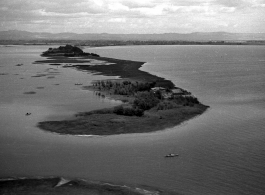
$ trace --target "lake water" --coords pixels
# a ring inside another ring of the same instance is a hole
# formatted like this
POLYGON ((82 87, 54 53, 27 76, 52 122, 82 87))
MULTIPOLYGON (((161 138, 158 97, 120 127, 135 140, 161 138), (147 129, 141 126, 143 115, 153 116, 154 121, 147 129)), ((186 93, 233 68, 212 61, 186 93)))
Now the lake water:
POLYGON ((261 46, 141 46, 86 48, 87 52, 94 52, 107 57, 136 60, 147 62, 141 69, 171 80, 178 86, 189 90, 205 104, 211 107, 202 115, 173 128, 153 133, 109 136, 103 137, 77 137, 47 133, 35 127, 38 121, 66 118, 77 112, 117 105, 119 102, 99 98, 91 92, 81 90, 80 86, 73 85, 77 82, 87 84, 99 77, 85 72, 81 72, 74 69, 54 66, 32 64, 35 60, 42 59, 38 55, 49 47, 43 46, 17 46, 13 47, 0 47, 0 93, 0 150, 0 177, 21 176, 25 177, 40 176, 61 176, 113 182, 134 185, 146 185, 171 190, 184 195, 203 194, 265 194, 265 92, 265 47, 261 46), (180 153, 178 158, 165 159, 164 155, 170 153, 180 153), (37 74, 50 74, 43 77, 31 77, 37 74), (25 116, 25 112, 32 112, 31 116, 25 116), (23 94, 31 91, 37 94, 23 94), (22 62, 24 66, 15 66, 22 62))

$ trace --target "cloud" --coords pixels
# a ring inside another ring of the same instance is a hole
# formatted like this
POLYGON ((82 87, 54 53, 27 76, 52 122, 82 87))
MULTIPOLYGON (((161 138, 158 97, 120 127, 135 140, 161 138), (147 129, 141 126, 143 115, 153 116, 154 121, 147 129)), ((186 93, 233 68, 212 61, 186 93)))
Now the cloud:
POLYGON ((133 0, 135 1, 128 0, 124 0, 119 2, 131 9, 136 8, 153 8, 156 4, 153 2, 149 0, 144 0, 146 1, 140 0, 133 0))
POLYGON ((216 0, 212 3, 219 5, 221 5, 227 7, 240 7, 245 6, 246 2, 247 1, 241 0, 216 0))
POLYGON ((126 22, 126 18, 112 18, 108 20, 108 22, 121 23, 125 23, 126 22))
POLYGON ((36 1, 32 0, 25 0, 21 1, 15 0, 0 0, 0 23, 3 30, 14 29, 40 31, 44 30, 54 32, 66 31, 73 32, 91 32, 128 33, 132 32, 145 33, 183 32, 204 31, 216 31, 249 32, 253 31, 258 32, 265 32, 264 17, 265 19, 265 0, 40 0, 36 1))

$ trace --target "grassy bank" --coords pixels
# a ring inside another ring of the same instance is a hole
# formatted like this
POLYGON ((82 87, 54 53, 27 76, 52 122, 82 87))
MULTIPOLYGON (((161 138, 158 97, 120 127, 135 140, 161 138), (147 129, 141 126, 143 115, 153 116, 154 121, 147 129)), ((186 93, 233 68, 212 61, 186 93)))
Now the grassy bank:
POLYGON ((175 126, 198 115, 203 113, 208 107, 201 105, 197 105, 193 107, 184 107, 163 111, 151 112, 153 111, 146 112, 144 116, 141 117, 135 116, 118 115, 113 113, 111 109, 101 110, 97 112, 90 112, 79 115, 75 120, 54 121, 50 121, 40 122, 38 126, 42 129, 49 131, 58 133, 62 134, 83 135, 110 135, 117 134, 136 133, 140 133, 151 132, 161 130, 175 126))

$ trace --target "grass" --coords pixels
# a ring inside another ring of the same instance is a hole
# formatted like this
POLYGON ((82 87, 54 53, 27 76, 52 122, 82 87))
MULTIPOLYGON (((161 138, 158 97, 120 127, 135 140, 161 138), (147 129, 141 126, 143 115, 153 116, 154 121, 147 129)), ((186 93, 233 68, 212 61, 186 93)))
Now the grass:
POLYGON ((112 112, 112 109, 106 109, 103 111, 97 111, 93 112, 85 113, 78 115, 76 119, 72 120, 52 121, 39 122, 38 127, 48 131, 55 132, 60 134, 83 135, 111 135, 115 134, 138 133, 143 133, 156 131, 175 126, 198 115, 203 113, 207 108, 206 106, 199 104, 192 107, 184 106, 176 109, 153 111, 154 110, 146 111, 144 116, 140 117, 136 116, 132 116, 118 115, 112 112))

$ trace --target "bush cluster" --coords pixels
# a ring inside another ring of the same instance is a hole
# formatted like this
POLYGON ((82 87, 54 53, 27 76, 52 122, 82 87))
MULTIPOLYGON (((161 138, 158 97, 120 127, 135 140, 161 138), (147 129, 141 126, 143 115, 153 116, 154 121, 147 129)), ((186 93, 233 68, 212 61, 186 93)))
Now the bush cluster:
POLYGON ((179 105, 176 103, 172 101, 164 101, 160 102, 157 106, 157 110, 166 110, 176 108, 180 106, 181 105, 179 105))
POLYGON ((195 104, 199 104, 199 102, 197 98, 192 96, 178 96, 171 100, 166 100, 159 102, 157 106, 157 110, 165 110, 172 109, 176 108, 180 106, 191 106, 191 107, 195 105, 195 104))
POLYGON ((138 92, 135 97, 135 99, 133 103, 133 106, 140 109, 144 110, 148 110, 156 106, 160 101, 157 97, 153 92, 143 91, 145 92, 138 92))
POLYGON ((199 102, 197 98, 193 96, 177 96, 179 97, 175 97, 173 100, 173 102, 175 102, 177 104, 187 106, 193 106, 195 104, 199 104, 199 102))
POLYGON ((98 81, 94 82, 93 86, 100 91, 103 90, 107 90, 112 92, 113 94, 118 95, 133 95, 139 91, 150 91, 151 88, 155 86, 156 83, 154 82, 151 83, 147 82, 145 83, 141 82, 121 81, 123 82, 116 81, 112 81, 108 80, 106 81, 98 81))
POLYGON ((144 114, 144 110, 142 110, 138 108, 128 107, 124 107, 121 105, 116 107, 115 107, 113 111, 113 113, 120 115, 131 116, 142 116, 144 114))

